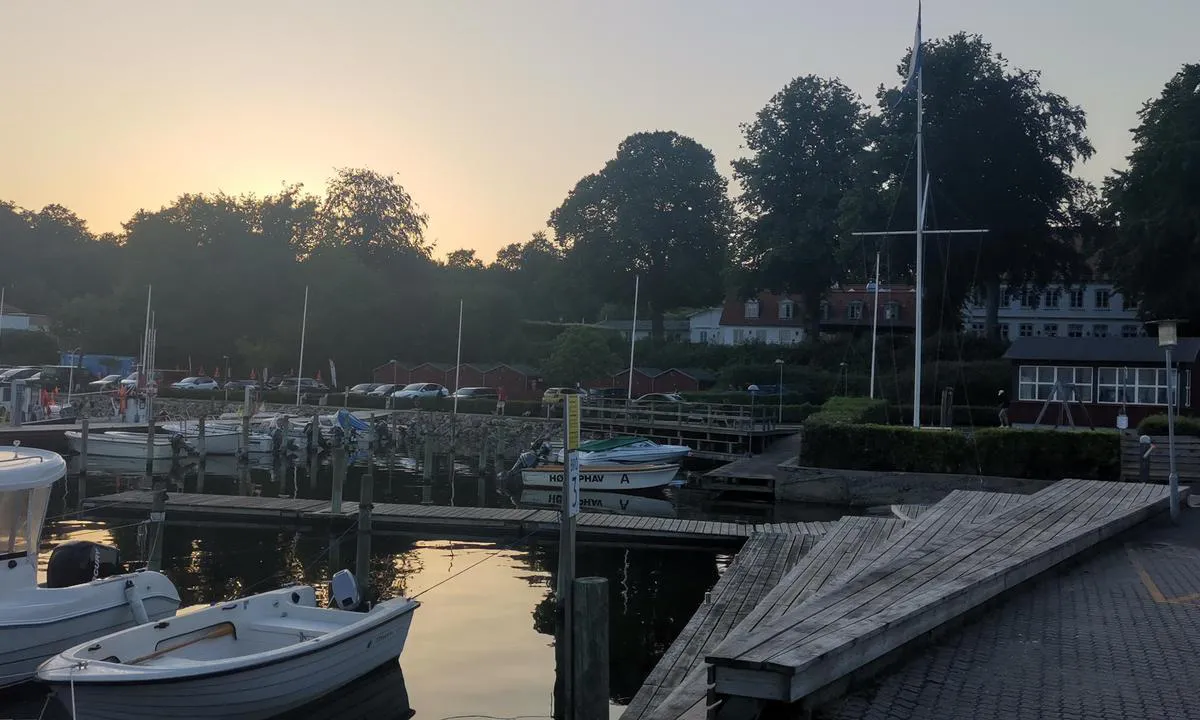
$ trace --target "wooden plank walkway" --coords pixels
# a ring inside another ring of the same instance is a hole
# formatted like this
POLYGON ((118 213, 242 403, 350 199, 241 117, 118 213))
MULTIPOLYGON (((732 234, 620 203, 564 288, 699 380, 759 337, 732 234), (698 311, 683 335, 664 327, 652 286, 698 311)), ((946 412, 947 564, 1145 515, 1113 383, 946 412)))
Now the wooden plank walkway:
MULTIPOLYGON (((375 503, 372 512, 373 528, 382 531, 450 533, 467 537, 488 537, 502 534, 519 536, 557 532, 559 513, 551 510, 375 503)), ((777 535, 823 535, 834 523, 810 522, 751 524, 625 515, 582 513, 577 517, 577 531, 581 536, 602 540, 690 543, 700 542, 741 543, 755 533, 777 535)), ((339 513, 332 514, 330 501, 233 495, 216 495, 168 492, 167 514, 183 517, 311 523, 335 521, 349 522, 358 518, 357 502, 343 502, 339 513)), ((153 491, 131 490, 86 499, 83 506, 95 512, 149 512, 153 491)))
MULTIPOLYGON (((929 542, 890 543, 880 556, 848 571, 847 577, 750 634, 709 655, 710 708, 730 698, 797 701, 834 682, 1073 555, 1164 509, 1169 499, 1162 486, 1065 479, 975 525, 942 534, 929 542)), ((937 505, 919 520, 931 529, 936 521, 937 505)))
MULTIPOLYGON (((868 564, 885 548, 908 547, 984 520, 997 511, 1022 501, 1026 496, 972 491, 954 491, 935 506, 936 512, 927 513, 921 522, 906 525, 897 519, 862 517, 845 517, 819 541, 810 553, 800 560, 738 625, 708 651, 718 653, 735 648, 739 639, 750 636, 759 628, 777 620, 822 590, 868 564)), ((708 686, 707 667, 698 659, 687 676, 656 705, 643 714, 631 715, 628 709, 622 720, 644 717, 656 720, 675 720, 679 718, 702 718, 706 715, 708 686)), ((655 693, 655 700, 663 693, 655 693)))

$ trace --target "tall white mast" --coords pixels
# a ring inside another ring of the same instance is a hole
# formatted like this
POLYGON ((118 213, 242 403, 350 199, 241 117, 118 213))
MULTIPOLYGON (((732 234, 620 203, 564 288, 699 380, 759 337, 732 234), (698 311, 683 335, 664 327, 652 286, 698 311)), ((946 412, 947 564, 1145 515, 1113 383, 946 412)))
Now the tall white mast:
POLYGON ((916 251, 915 296, 914 361, 913 410, 912 427, 920 428, 921 389, 923 350, 924 243, 923 143, 923 71, 920 60, 921 42, 921 10, 919 4, 916 42, 912 50, 912 58, 910 62, 915 63, 916 75, 916 222, 915 247, 916 251))
POLYGON ((874 283, 874 302, 872 332, 869 397, 874 398, 876 375, 876 356, 879 302, 880 282, 880 254, 877 250, 876 257, 874 283))
POLYGON ((458 323, 458 332, 457 345, 456 364, 455 385, 453 405, 453 413, 457 413, 458 400, 459 398, 458 393, 460 380, 461 368, 462 335, 463 317, 463 310, 464 304, 462 299, 460 299, 460 309, 458 323))
POLYGON ((301 403, 301 381, 303 378, 303 364, 304 348, 306 336, 307 308, 309 289, 306 285, 302 319, 302 330, 300 346, 300 352, 298 364, 297 382, 296 403, 298 407, 301 403))
POLYGON ((633 320, 630 335, 630 358, 628 372, 628 382, 627 399, 632 400, 633 377, 635 348, 637 329, 637 319, 639 298, 640 282, 640 277, 635 276, 635 290, 633 312, 633 320))

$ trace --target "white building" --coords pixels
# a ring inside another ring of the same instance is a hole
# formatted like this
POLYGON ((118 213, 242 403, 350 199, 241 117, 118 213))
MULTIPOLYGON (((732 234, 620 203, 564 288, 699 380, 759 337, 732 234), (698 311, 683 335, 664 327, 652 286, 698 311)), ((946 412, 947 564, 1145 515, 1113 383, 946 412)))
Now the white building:
POLYGON ((720 325, 723 309, 720 305, 691 313, 688 317, 689 327, 689 342, 695 344, 722 344, 722 329, 720 325))
MULTIPOLYGON (((1075 286, 1053 285, 1041 290, 1003 288, 998 315, 998 323, 1002 339, 1021 337, 1137 337, 1146 335, 1144 326, 1137 316, 1136 306, 1125 302, 1124 296, 1115 290, 1111 283, 1096 282, 1075 286)), ((968 299, 964 309, 964 330, 980 334, 984 332, 986 305, 980 292, 968 299)))

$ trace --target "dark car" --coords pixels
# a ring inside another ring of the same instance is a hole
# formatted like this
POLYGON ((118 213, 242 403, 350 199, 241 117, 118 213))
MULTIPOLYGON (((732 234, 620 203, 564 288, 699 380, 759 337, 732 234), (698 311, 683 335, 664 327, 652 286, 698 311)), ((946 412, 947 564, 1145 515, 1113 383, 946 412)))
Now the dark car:
POLYGON ((497 388, 489 387, 462 387, 450 396, 462 399, 498 399, 499 395, 497 388))
POLYGON ((288 392, 294 392, 299 388, 300 391, 308 393, 323 392, 328 392, 329 388, 323 383, 311 378, 300 378, 290 377, 288 378, 283 378, 275 389, 279 391, 288 392))
POLYGON ((628 389, 619 387, 606 387, 602 388, 591 388, 587 390, 586 399, 589 401, 601 401, 624 400, 628 399, 628 389))
POLYGON ((376 388, 380 387, 381 383, 362 383, 355 385, 348 389, 347 394, 358 395, 364 395, 371 394, 376 388))
POLYGON ((224 390, 242 390, 248 387, 254 389, 262 389, 264 384, 257 380, 229 380, 222 386, 224 390))

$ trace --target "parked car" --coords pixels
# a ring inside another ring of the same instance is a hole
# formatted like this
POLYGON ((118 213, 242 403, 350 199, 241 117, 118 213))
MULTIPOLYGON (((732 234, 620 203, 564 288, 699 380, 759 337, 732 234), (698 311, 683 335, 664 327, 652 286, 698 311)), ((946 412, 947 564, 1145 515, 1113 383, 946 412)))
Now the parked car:
POLYGON ((15 380, 24 380, 38 373, 41 369, 37 367, 15 367, 0 373, 0 384, 8 384, 15 380))
POLYGON ((308 393, 328 392, 329 388, 323 383, 311 378, 302 378, 288 377, 281 380, 275 389, 282 392, 296 392, 298 388, 301 392, 308 393))
POLYGON ((89 391, 98 392, 113 390, 117 388, 122 378, 120 374, 111 374, 97 380, 88 383, 89 391))
POLYGON ((220 389, 220 384, 212 378, 204 376, 191 376, 174 383, 170 386, 174 389, 181 390, 216 390, 220 389))
POLYGON ((380 383, 360 383, 348 389, 347 394, 356 395, 366 395, 371 394, 372 391, 380 386, 380 383))
POLYGON ((574 387, 552 387, 545 390, 542 399, 543 403, 548 405, 561 403, 562 396, 569 394, 574 395, 584 394, 584 390, 574 387))
MULTIPOLYGON (((120 385, 130 388, 135 388, 139 386, 141 376, 140 372, 135 371, 120 381, 120 385)), ((148 379, 148 384, 153 385, 157 385, 155 376, 148 379)))
POLYGON ((248 387, 255 389, 260 389, 264 386, 259 380, 229 380, 221 387, 225 390, 242 390, 248 387))
POLYGON ((369 396, 385 397, 390 395, 401 387, 397 384, 386 383, 377 386, 366 394, 369 396))
POLYGON ((627 388, 613 387, 607 387, 603 388, 592 388, 588 389, 586 399, 589 401, 594 400, 601 401, 624 400, 628 398, 628 392, 627 388))
POLYGON ((499 396, 498 389, 491 387, 467 387, 461 388, 451 395, 451 397, 456 397, 460 399, 487 399, 496 400, 499 396))
POLYGON ((448 389, 439 384, 433 383, 411 383, 392 393, 392 397, 397 399, 416 398, 432 398, 447 397, 449 393, 448 389))
POLYGON ((687 402, 683 397, 676 393, 650 393, 638 397, 634 402, 640 404, 684 404, 687 402))

